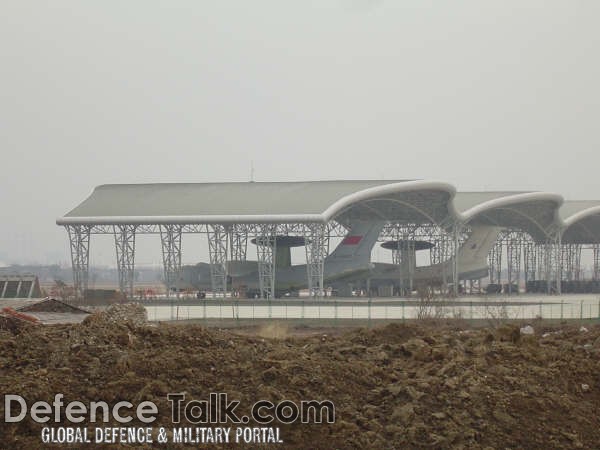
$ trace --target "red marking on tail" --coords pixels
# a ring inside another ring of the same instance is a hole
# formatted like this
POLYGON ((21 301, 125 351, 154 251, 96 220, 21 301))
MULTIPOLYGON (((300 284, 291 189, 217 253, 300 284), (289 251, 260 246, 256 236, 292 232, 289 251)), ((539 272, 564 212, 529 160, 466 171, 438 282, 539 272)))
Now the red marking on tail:
POLYGON ((361 241, 362 237, 363 236, 347 236, 342 242, 342 244, 347 245, 356 245, 361 241))

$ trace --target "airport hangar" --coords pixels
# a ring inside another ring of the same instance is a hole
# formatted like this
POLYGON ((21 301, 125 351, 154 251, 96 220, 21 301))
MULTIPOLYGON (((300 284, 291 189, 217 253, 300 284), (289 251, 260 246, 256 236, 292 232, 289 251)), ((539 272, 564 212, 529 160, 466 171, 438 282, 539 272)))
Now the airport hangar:
MULTIPOLYGON (((126 184, 97 186, 88 198, 56 222, 68 231, 76 293, 81 296, 87 288, 91 236, 97 234, 114 234, 120 289, 125 295, 134 295, 135 236, 139 234, 160 234, 167 293, 174 286, 181 270, 182 235, 189 233, 204 233, 208 239, 212 296, 222 296, 227 290, 227 261, 245 261, 249 239, 261 243, 256 246, 260 292, 262 297, 269 298, 275 295, 277 242, 281 236, 302 237, 306 250, 306 277, 309 290, 321 296, 323 292, 323 271, 331 237, 344 237, 352 220, 382 219, 387 223, 379 238, 393 248, 393 263, 410 262, 416 239, 429 241, 431 265, 451 260, 451 273, 443 274, 443 287, 455 295, 460 292, 456 251, 469 235, 469 226, 479 224, 499 227, 503 229, 488 256, 490 286, 501 286, 501 273, 507 273, 507 293, 515 293, 523 273, 527 290, 557 294, 582 284, 581 251, 593 251, 592 284, 597 288, 600 284, 600 201, 566 201, 558 194, 539 192, 458 192, 451 184, 421 180, 340 180, 336 181, 126 184)), ((471 286, 482 280, 470 280, 471 286)))

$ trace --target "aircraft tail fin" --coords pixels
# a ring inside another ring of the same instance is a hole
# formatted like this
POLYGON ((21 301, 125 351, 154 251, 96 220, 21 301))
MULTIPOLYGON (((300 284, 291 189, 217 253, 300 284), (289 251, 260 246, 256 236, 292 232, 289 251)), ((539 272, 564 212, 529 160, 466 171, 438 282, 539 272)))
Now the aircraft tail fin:
POLYGON ((496 241, 501 229, 502 228, 486 226, 474 226, 472 232, 468 238, 458 250, 458 259, 459 267, 470 265, 478 264, 483 267, 487 267, 487 257, 496 241))
POLYGON ((385 225, 385 222, 379 221, 354 221, 351 225, 350 230, 333 252, 326 259, 327 262, 338 261, 352 261, 358 264, 365 264, 370 262, 371 254, 372 249, 385 225))

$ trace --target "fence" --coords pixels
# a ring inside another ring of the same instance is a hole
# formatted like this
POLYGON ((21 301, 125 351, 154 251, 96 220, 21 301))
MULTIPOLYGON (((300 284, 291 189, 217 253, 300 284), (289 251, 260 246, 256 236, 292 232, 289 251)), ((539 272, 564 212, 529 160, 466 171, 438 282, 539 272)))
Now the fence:
POLYGON ((600 320, 600 297, 579 299, 574 298, 547 300, 526 300, 516 301, 512 299, 491 300, 439 299, 427 301, 411 300, 364 300, 340 301, 333 299, 323 301, 311 300, 250 300, 206 299, 190 302, 174 300, 156 305, 146 303, 149 320, 158 321, 211 319, 224 320, 291 319, 312 320, 408 320, 432 318, 440 319, 491 320, 519 320, 538 319, 561 320, 600 320))

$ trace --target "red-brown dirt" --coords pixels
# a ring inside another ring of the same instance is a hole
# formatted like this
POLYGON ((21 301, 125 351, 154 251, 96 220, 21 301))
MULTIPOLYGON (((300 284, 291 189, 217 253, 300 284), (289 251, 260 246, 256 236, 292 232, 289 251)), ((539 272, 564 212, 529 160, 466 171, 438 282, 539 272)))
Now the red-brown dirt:
MULTIPOLYGON (((0 392, 23 395, 30 404, 37 400, 52 401, 55 393, 64 393, 66 402, 103 400, 111 403, 126 399, 135 404, 148 399, 158 404, 159 418, 153 426, 173 426, 166 394, 172 392, 186 392, 189 398, 207 399, 210 392, 224 392, 247 408, 259 399, 284 400, 330 399, 336 406, 335 424, 278 424, 285 448, 453 448, 457 449, 486 448, 598 448, 600 444, 600 327, 590 327, 589 331, 563 326, 559 332, 542 337, 541 327, 534 336, 522 336, 516 326, 506 326, 494 329, 461 330, 447 325, 389 325, 382 328, 354 330, 337 335, 287 336, 280 330, 241 335, 232 332, 177 325, 141 326, 126 322, 112 322, 95 313, 81 325, 57 326, 29 326, 11 331, 0 331, 0 392)), ((1 448, 41 448, 40 425, 29 419, 19 423, 1 423, 1 448)), ((83 426, 64 422, 62 426, 83 426)), ((4 401, 0 411, 4 419, 4 401)))

